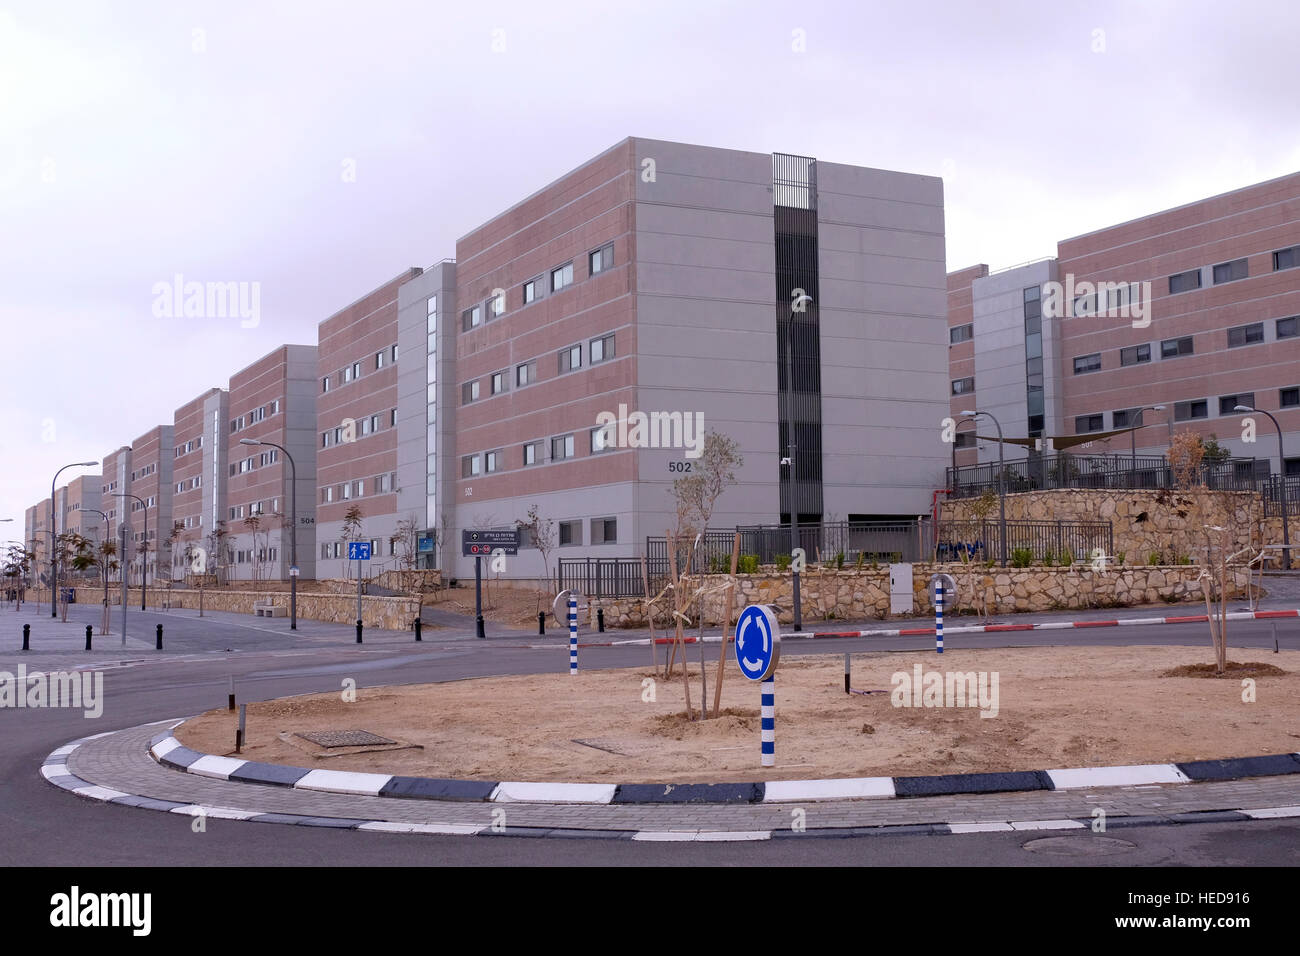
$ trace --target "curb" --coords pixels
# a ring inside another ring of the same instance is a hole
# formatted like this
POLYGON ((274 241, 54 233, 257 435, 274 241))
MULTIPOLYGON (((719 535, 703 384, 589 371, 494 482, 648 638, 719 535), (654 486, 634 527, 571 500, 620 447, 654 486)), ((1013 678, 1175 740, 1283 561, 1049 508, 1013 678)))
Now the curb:
POLYGON ((292 767, 199 753, 183 746, 172 733, 174 726, 151 739, 150 754, 159 764, 179 771, 231 781, 289 787, 300 790, 409 799, 570 804, 745 804, 923 797, 1219 781, 1300 773, 1300 753, 1163 764, 900 777, 840 778, 742 783, 632 784, 456 780, 292 767))

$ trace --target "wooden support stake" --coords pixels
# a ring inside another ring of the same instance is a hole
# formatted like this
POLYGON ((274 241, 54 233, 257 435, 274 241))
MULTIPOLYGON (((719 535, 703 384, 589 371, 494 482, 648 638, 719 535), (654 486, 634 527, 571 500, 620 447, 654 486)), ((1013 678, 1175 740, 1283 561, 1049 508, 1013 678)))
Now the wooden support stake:
POLYGON ((669 541, 670 553, 672 557, 672 568, 675 580, 674 603, 677 610, 675 617, 676 626, 675 631, 675 642, 673 652, 675 657, 677 649, 677 644, 681 644, 682 668, 682 675, 686 712, 689 720, 693 720, 694 716, 691 701, 683 627, 682 620, 684 611, 682 597, 683 592, 682 579, 677 572, 675 549, 676 537, 670 537, 669 541))
POLYGON ((728 649, 727 644, 727 632, 730 627, 736 587, 735 577, 737 573, 740 545, 740 534, 736 533, 734 537, 731 564, 731 586, 728 591, 721 635, 720 654, 716 672, 713 715, 716 719, 720 714, 720 702, 725 664, 728 649))
POLYGON ((647 619, 650 632, 650 647, 652 659, 652 671, 657 672, 657 659, 653 619, 653 608, 649 591, 647 561, 645 555, 641 555, 641 566, 646 606, 647 619))

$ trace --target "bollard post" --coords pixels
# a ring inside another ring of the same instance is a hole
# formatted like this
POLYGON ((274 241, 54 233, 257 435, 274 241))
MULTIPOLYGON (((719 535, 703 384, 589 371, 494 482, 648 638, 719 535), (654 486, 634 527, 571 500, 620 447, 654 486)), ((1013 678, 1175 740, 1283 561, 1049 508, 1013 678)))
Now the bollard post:
POLYGON ((356 619, 356 644, 363 644, 363 623, 361 619, 356 619))
POLYGON ((29 651, 30 624, 23 624, 23 636, 22 651, 29 651))
POLYGON ((935 605, 936 623, 935 627, 936 637, 936 649, 939 654, 943 654, 943 623, 944 589, 941 581, 936 584, 935 594, 936 593, 935 605))
POLYGON ((577 610, 577 598, 571 592, 568 601, 568 621, 570 638, 569 642, 570 660, 569 672, 571 676, 576 676, 578 672, 577 610))
POLYGON ((539 611, 537 615, 538 621, 538 632, 539 636, 545 636, 545 612, 539 611))
POLYGON ((850 669, 850 654, 845 652, 844 659, 844 689, 846 694, 850 693, 851 674, 850 669))
POLYGON ((598 633, 605 633, 605 624, 603 611, 603 607, 599 607, 597 611, 598 633))
POLYGON ((163 650, 163 625, 160 623, 156 625, 156 650, 163 650))
POLYGON ((230 677, 230 681, 228 699, 228 710, 233 711, 235 710, 235 696, 233 678, 233 673, 230 677))
POLYGON ((93 626, 87 624, 85 634, 85 650, 89 651, 92 650, 92 642, 93 626))
POLYGON ((241 751, 242 746, 245 742, 246 710, 247 704, 240 704, 239 709, 239 717, 235 749, 237 753, 241 751))
POLYGON ((414 621, 414 626, 415 642, 422 642, 421 627, 422 629, 422 619, 418 616, 414 621))
POLYGON ((761 767, 771 767, 775 765, 774 720, 774 676, 770 675, 760 683, 761 691, 761 767))

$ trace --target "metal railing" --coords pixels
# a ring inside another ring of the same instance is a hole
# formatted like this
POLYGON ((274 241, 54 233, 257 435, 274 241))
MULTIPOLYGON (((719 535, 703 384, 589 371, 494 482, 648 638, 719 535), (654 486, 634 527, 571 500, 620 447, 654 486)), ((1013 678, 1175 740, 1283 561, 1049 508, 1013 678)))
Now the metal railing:
MULTIPOLYGON (((1176 486, 1173 471, 1163 456, 1079 455, 1060 452, 1006 462, 1001 470, 1006 493, 1069 488, 1145 489, 1149 490, 1170 489, 1176 486)), ((1202 466, 1201 478, 1211 490, 1258 490, 1269 481, 1269 462, 1263 459, 1235 458, 1202 466)), ((955 498, 977 497, 988 491, 998 492, 999 465, 994 463, 946 468, 947 486, 955 498)))
POLYGON ((1272 475, 1260 486, 1263 493, 1263 511, 1265 516, 1280 516, 1285 502, 1286 514, 1291 515, 1300 514, 1300 474, 1282 476, 1272 475))
MULTIPOLYGON (((557 592, 568 589, 575 589, 587 597, 607 598, 644 596, 644 589, 641 558, 560 558, 557 562, 555 583, 557 592)), ((662 587, 662 583, 653 589, 652 594, 662 587)), ((666 578, 666 571, 660 578, 666 578)))
MULTIPOLYGON (((1029 550, 1035 563, 1051 557, 1054 564, 1080 563, 1089 561, 1098 548, 1109 559, 1113 554, 1113 527, 1109 521, 1069 521, 1007 520, 1007 553, 1009 562, 1016 550, 1029 550)), ((939 561, 971 560, 978 561, 999 560, 1001 555, 1000 522, 995 518, 981 520, 960 520, 944 522, 938 533, 936 556, 939 561)))

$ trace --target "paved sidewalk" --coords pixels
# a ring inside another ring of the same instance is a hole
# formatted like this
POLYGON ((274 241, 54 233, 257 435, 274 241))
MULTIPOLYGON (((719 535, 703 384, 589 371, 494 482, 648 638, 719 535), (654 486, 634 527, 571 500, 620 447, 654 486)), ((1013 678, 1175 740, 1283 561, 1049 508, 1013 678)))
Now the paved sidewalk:
POLYGON ((327 793, 228 781, 175 771, 157 764, 147 752, 150 740, 174 721, 165 721, 90 738, 73 749, 60 748, 42 771, 51 782, 71 789, 80 786, 68 773, 92 786, 83 796, 191 815, 201 806, 211 815, 270 822, 468 834, 629 836, 635 839, 761 839, 815 835, 862 835, 886 827, 918 827, 918 832, 943 833, 977 832, 993 829, 1080 829, 1090 826, 1098 809, 1105 812, 1107 827, 1300 815, 1300 774, 1237 781, 885 800, 838 800, 800 804, 690 804, 582 805, 429 801, 327 793))

